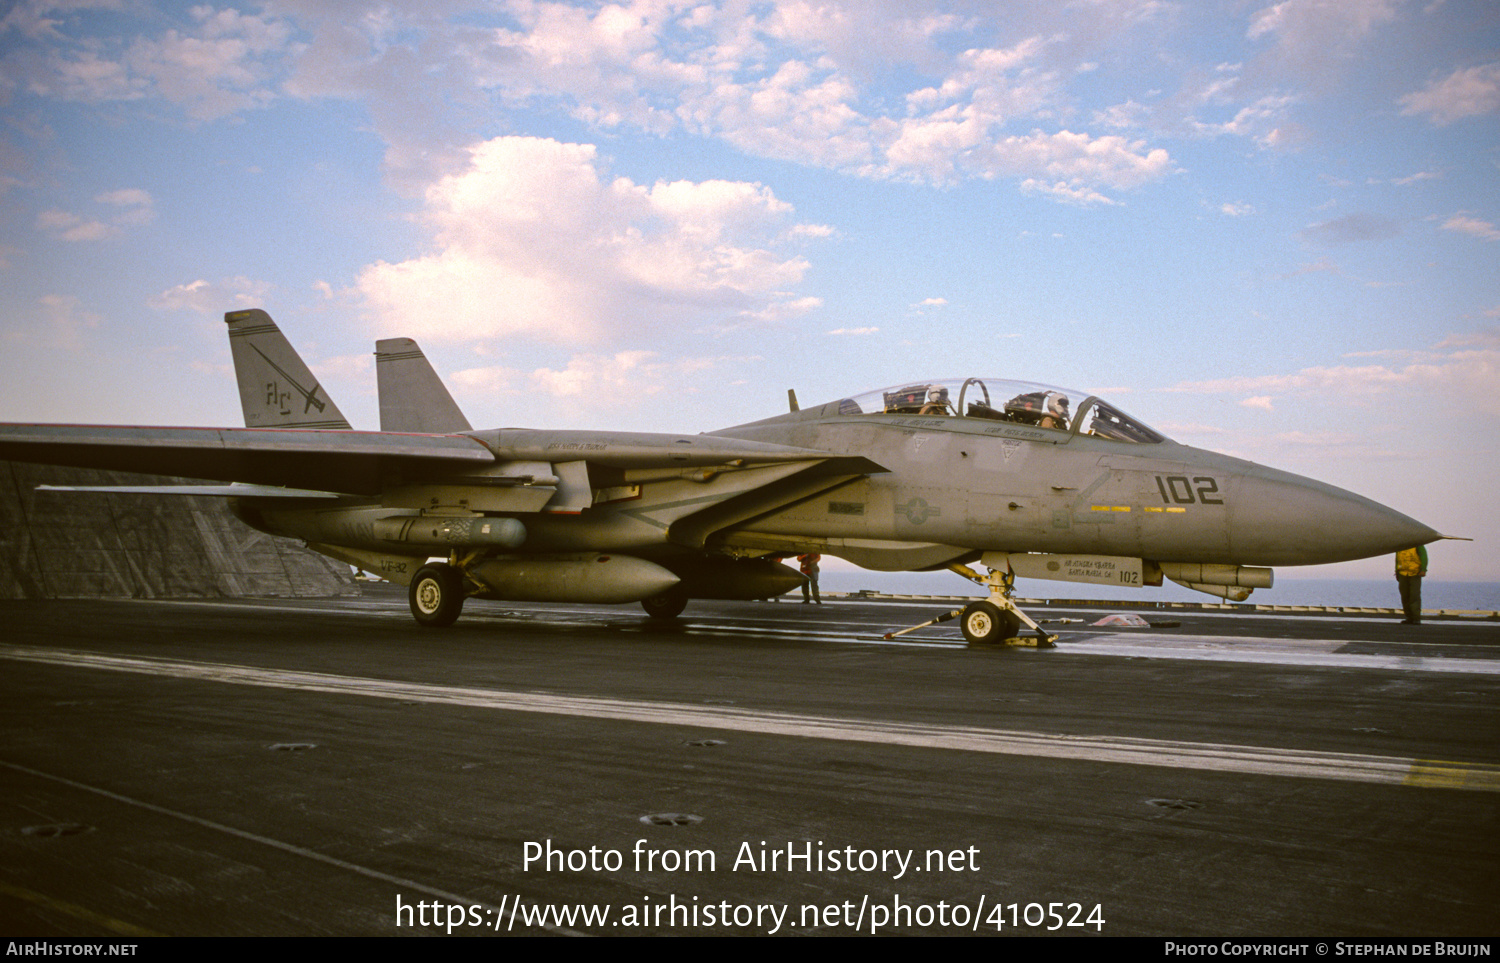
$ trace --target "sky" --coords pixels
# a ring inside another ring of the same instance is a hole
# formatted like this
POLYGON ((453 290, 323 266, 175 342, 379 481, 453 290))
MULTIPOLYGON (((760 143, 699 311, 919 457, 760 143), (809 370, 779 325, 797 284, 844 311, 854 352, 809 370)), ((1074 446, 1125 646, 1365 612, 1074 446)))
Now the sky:
MULTIPOLYGON (((893 384, 973 375, 1044 382, 1101 395, 1179 442, 1241 456, 1358 491, 1456 537, 1431 547, 1433 578, 1500 581, 1500 518, 1491 493, 1500 463, 1500 14, 1490 0, 1185 0, 634 2, 280 0, 219 5, 113 0, 0 2, 0 421, 241 425, 222 313, 251 305, 269 310, 356 428, 378 428, 373 340, 416 337, 475 426, 700 432, 782 413, 790 387, 805 406, 893 384)), ((1303 571, 1327 577, 1390 577, 1389 558, 1303 571)))

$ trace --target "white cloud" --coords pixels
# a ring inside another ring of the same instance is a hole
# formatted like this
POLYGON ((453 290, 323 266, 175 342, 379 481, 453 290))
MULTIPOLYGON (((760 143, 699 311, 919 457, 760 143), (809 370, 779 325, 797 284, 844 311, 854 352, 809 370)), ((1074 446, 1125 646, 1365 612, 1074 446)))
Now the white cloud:
POLYGON ((92 241, 105 239, 118 233, 117 229, 98 220, 89 220, 75 214, 57 209, 49 209, 37 214, 36 223, 39 229, 59 239, 70 242, 92 241))
MULTIPOLYGON (((1044 178, 1051 193, 1067 200, 1097 202, 1100 190, 1132 189, 1175 170, 1165 150, 1119 139, 1062 131, 1014 136, 1007 128, 1053 121, 1065 108, 1064 85, 1072 70, 1050 68, 1040 58, 1055 41, 1034 34, 1003 48, 975 45, 950 54, 954 36, 977 37, 985 20, 911 9, 894 2, 847 3, 788 0, 764 8, 630 0, 591 10, 555 3, 529 2, 512 7, 523 29, 495 34, 504 56, 483 72, 512 99, 571 102, 574 114, 597 126, 633 125, 659 133, 678 127, 732 144, 747 153, 873 177, 947 184, 975 177, 1044 178), (905 67, 936 82, 876 93, 876 82, 905 67)), ((1099 15, 1126 23, 1153 16, 1160 4, 1102 6, 1099 15)))
POLYGON ((1310 225, 1298 232, 1298 236, 1309 242, 1325 246, 1394 238, 1402 232, 1402 226, 1399 221, 1380 215, 1361 212, 1357 212, 1334 219, 1310 225))
POLYGON ((149 223, 155 218, 154 203, 150 194, 145 190, 131 188, 102 193, 93 198, 96 202, 118 208, 119 212, 111 217, 111 223, 117 227, 137 226, 149 223))
POLYGON ((1271 396, 1262 395, 1249 397, 1243 399, 1238 403, 1244 407, 1255 408, 1269 411, 1273 411, 1273 400, 1271 396))
POLYGON ((155 216, 152 197, 147 191, 132 188, 100 193, 94 197, 94 202, 114 209, 115 213, 100 217, 90 217, 59 209, 48 209, 38 214, 36 224, 39 229, 59 239, 70 242, 95 241, 117 236, 123 228, 143 225, 151 222, 155 216))
POLYGON ((1152 116, 1153 109, 1132 100, 1093 112, 1095 123, 1108 127, 1120 129, 1142 128, 1152 116))
MULTIPOLYGON (((582 5, 544 0, 511 0, 482 15, 448 3, 421 7, 312 0, 280 0, 257 15, 199 5, 170 29, 85 37, 77 19, 30 32, 19 75, 34 94, 95 102, 161 98, 206 121, 267 104, 279 96, 344 98, 363 104, 387 147, 387 171, 399 187, 416 189, 464 165, 470 109, 496 105, 563 109, 598 129, 632 127, 659 135, 682 131, 724 141, 747 153, 868 177, 948 184, 970 179, 1013 178, 1067 202, 1099 203, 1107 192, 1133 189, 1176 170, 1164 148, 1062 128, 1078 112, 1068 85, 1098 67, 1097 55, 1121 35, 1171 9, 1161 2, 1089 2, 1087 26, 1061 29, 1071 15, 1062 9, 1017 23, 891 0, 782 0, 769 4, 634 0, 582 5)), ((1118 128, 1139 106, 1131 102, 1097 121, 1118 128)))
POLYGON ((1292 374, 1248 375, 1194 382, 1183 382, 1165 390, 1195 393, 1238 393, 1267 390, 1277 393, 1286 393, 1311 391, 1360 392, 1387 387, 1409 380, 1399 371, 1379 365, 1356 367, 1339 365, 1328 367, 1311 367, 1292 374))
MULTIPOLYGON (((357 354, 319 357, 310 365, 317 371, 317 376, 325 382, 332 381, 340 381, 369 385, 375 364, 373 355, 366 351, 357 354)), ((309 351, 309 358, 313 356, 309 351)))
POLYGON ((1381 26, 1395 19, 1399 0, 1287 0, 1260 10, 1252 17, 1246 36, 1252 40, 1263 38, 1274 40, 1278 59, 1286 67, 1304 74, 1319 74, 1334 61, 1353 52, 1358 43, 1381 26))
POLYGON ((1277 433, 1271 439, 1282 445, 1324 448, 1331 448, 1353 444, 1357 441, 1357 437, 1348 433, 1325 430, 1313 431, 1295 430, 1277 433))
POLYGON ((727 82, 690 95, 678 113, 690 119, 690 127, 703 135, 719 137, 749 154, 840 170, 873 171, 880 161, 871 120, 857 109, 858 89, 851 80, 826 65, 789 59, 767 77, 740 83, 727 82))
POLYGON ((1194 422, 1157 422, 1153 426, 1170 437, 1190 436, 1221 435, 1230 434, 1229 430, 1221 426, 1210 425, 1194 422))
MULTIPOLYGON (((1199 394, 1247 394, 1315 396, 1321 409, 1346 404, 1366 404, 1394 393, 1410 392, 1425 397, 1443 397, 1445 406, 1456 411, 1478 411, 1500 416, 1500 331, 1492 329, 1484 332, 1446 338, 1429 351, 1420 352, 1406 365, 1343 365, 1307 367, 1293 373, 1239 376, 1195 382, 1182 382, 1165 390, 1199 394)), ((1251 406, 1255 398, 1248 398, 1240 403, 1251 406)))
POLYGON ((1294 123, 1283 123, 1256 140, 1258 144, 1265 149, 1273 150, 1290 151, 1298 149, 1312 137, 1309 129, 1300 124, 1294 123))
MULTIPOLYGON (((1288 94, 1279 93, 1265 95, 1238 109, 1230 120, 1217 122, 1189 119, 1189 127, 1193 134, 1206 137, 1235 136, 1250 138, 1262 147, 1269 149, 1284 149, 1295 146, 1301 139, 1302 132, 1299 126, 1287 120, 1290 110, 1296 104, 1296 98, 1288 94)), ((1215 87, 1211 86, 1199 96, 1206 101, 1216 101, 1215 87)))
POLYGON ((761 360, 753 357, 691 357, 668 359, 650 350, 629 350, 609 354, 587 353, 575 355, 560 369, 543 367, 527 371, 502 365, 465 369, 452 374, 450 380, 459 394, 488 399, 502 399, 501 408, 515 408, 509 399, 542 397, 548 399, 548 413, 568 416, 613 417, 617 422, 621 413, 645 409, 701 391, 698 377, 728 366, 761 360))
POLYGON ((1246 34, 1252 39, 1273 33, 1280 42, 1304 45, 1322 43, 1350 34, 1361 36, 1370 32, 1376 25, 1393 20, 1397 4, 1389 0, 1286 0, 1257 12, 1246 34))
POLYGON ((550 342, 601 342, 638 327, 659 338, 689 318, 743 318, 808 311, 820 301, 787 295, 809 266, 804 259, 771 250, 793 210, 761 184, 721 181, 657 183, 649 188, 622 177, 608 180, 601 171, 594 146, 523 137, 500 137, 472 147, 468 168, 429 187, 424 217, 432 232, 433 253, 400 263, 377 262, 362 271, 355 287, 381 330, 446 340, 523 336, 550 342))
POLYGON ((1291 271, 1275 276, 1279 280, 1287 280, 1292 278, 1321 273, 1339 275, 1343 273, 1338 265, 1326 256, 1315 261, 1302 265, 1291 271))
POLYGON ((834 336, 849 335, 858 336, 875 334, 880 330, 879 327, 861 327, 857 328, 840 328, 829 330, 826 334, 834 336))
POLYGON ((275 95, 270 83, 276 63, 289 52, 287 44, 292 29, 284 22, 270 18, 242 14, 232 9, 216 10, 209 6, 197 6, 190 9, 197 26, 183 30, 169 29, 155 40, 143 39, 134 43, 124 58, 134 74, 149 79, 160 96, 183 107, 195 119, 209 120, 268 103, 275 95))
POLYGON ((1455 214, 1447 219, 1441 227, 1446 230, 1467 234, 1485 241, 1493 241, 1500 240, 1500 229, 1496 228, 1494 224, 1462 214, 1455 214))
POLYGON ((811 296, 799 298, 791 298, 771 302, 761 309, 740 312, 738 316, 750 322, 779 323, 803 316, 815 310, 823 305, 823 299, 811 296))
POLYGON ((45 295, 37 300, 38 314, 35 327, 29 326, 23 319, 7 318, 7 325, 3 332, 3 340, 14 345, 38 345, 72 351, 78 350, 84 346, 86 332, 96 328, 103 319, 99 314, 83 309, 78 298, 70 295, 45 295), (19 319, 22 323, 13 327, 19 319))
POLYGON ((172 287, 149 299, 148 305, 158 310, 193 312, 211 316, 222 314, 228 308, 258 307, 264 304, 271 285, 242 276, 235 276, 215 282, 199 279, 172 287))
MULTIPOLYGON (((1475 347, 1485 349, 1500 350, 1500 328, 1492 328, 1487 330, 1451 335, 1445 338, 1434 347, 1437 352, 1457 348, 1475 347)), ((1486 316, 1500 317, 1500 308, 1485 311, 1486 316)))
POLYGON ((151 207, 153 203, 151 195, 145 190, 134 188, 128 188, 97 194, 94 200, 100 203, 124 207, 151 207))
POLYGON ((108 59, 95 50, 82 50, 69 57, 57 57, 42 65, 40 69, 29 77, 28 86, 31 92, 68 100, 88 102, 136 100, 145 96, 149 88, 147 79, 131 75, 126 65, 116 60, 108 59))
POLYGON ((272 80, 289 49, 290 25, 277 19, 199 5, 189 9, 190 23, 168 29, 156 36, 137 36, 125 43, 116 36, 75 39, 71 34, 72 25, 33 10, 31 29, 22 29, 33 44, 18 61, 26 86, 32 94, 90 103, 137 100, 154 95, 181 106, 194 119, 209 120, 266 103, 275 97, 272 80))
POLYGON ((1084 205, 1095 204, 1113 205, 1117 203, 1105 195, 1086 187, 1077 187, 1061 181, 1050 184, 1033 178, 1028 178, 1022 182, 1021 187, 1024 192, 1042 194, 1064 202, 1084 205))
POLYGON ((1480 116, 1500 110, 1500 62, 1455 71, 1443 79, 1432 82, 1425 89, 1401 97, 1398 101, 1404 115, 1426 115, 1435 124, 1446 125, 1467 117, 1480 116))
POLYGON ((617 399, 627 396, 658 395, 669 387, 663 376, 669 366, 654 360, 659 357, 655 351, 634 350, 611 355, 580 355, 571 359, 567 367, 561 370, 541 368, 529 374, 529 381, 547 394, 556 397, 596 397, 602 393, 608 398, 617 399))
POLYGON ((789 239, 823 239, 837 236, 837 230, 830 225, 808 224, 797 224, 787 231, 785 236, 789 239))
POLYGON ((1416 452, 1394 450, 1380 439, 1371 440, 1352 433, 1322 430, 1306 431, 1294 430, 1275 434, 1266 439, 1278 454, 1298 456, 1323 462, 1329 459, 1364 462, 1397 461, 1415 460, 1424 457, 1416 452))
POLYGON ((934 38, 960 30, 964 24, 964 19, 955 14, 924 10, 917 5, 894 0, 864 0, 854 3, 809 2, 805 0, 780 0, 769 12, 761 28, 768 37, 796 47, 824 52, 852 71, 867 73, 882 69, 892 63, 927 63, 934 57, 934 38))
POLYGON ((99 314, 82 309, 78 298, 73 296, 55 295, 47 295, 38 300, 44 311, 44 319, 60 340, 66 343, 77 343, 82 329, 97 327, 102 318, 99 314))
POLYGON ((1227 202, 1220 206, 1220 212, 1228 216, 1234 217, 1247 216, 1255 213, 1255 209, 1252 205, 1242 202, 1227 202))
POLYGON ((1397 186, 1408 186, 1428 180, 1438 179, 1442 176, 1440 173, 1431 171, 1420 171, 1404 177, 1390 179, 1390 183, 1397 186))
POLYGON ((1158 148, 1150 149, 1142 141, 1130 141, 1118 136, 1092 137, 1086 134, 1064 130, 1050 135, 1037 130, 1025 137, 1007 137, 992 147, 994 163, 991 169, 996 172, 1008 168, 1017 172, 1036 170, 1047 177, 1065 180, 1071 189, 1091 184, 1120 189, 1135 188, 1175 172, 1176 168, 1166 150, 1158 148))

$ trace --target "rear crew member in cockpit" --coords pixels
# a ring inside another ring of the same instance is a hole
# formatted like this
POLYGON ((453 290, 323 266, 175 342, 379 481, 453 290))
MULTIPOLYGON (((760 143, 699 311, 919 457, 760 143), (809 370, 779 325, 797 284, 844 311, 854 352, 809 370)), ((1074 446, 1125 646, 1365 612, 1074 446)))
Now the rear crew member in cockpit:
POLYGON ((929 387, 926 402, 918 414, 927 415, 933 414, 940 415, 949 415, 949 397, 948 390, 944 385, 934 384, 929 387))
POLYGON ((1067 396, 1058 392, 1048 392, 1046 399, 1046 408, 1039 421, 1040 427, 1066 430, 1070 421, 1069 406, 1069 400, 1067 396))

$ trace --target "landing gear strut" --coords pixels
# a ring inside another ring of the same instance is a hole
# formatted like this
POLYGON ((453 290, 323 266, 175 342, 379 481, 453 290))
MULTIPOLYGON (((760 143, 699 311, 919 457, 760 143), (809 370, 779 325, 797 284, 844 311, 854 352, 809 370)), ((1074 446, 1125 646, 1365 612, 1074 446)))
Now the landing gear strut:
POLYGON ((967 566, 953 563, 948 569, 990 589, 990 597, 907 629, 886 634, 884 638, 888 640, 930 625, 958 618, 963 636, 972 645, 1015 645, 1054 648, 1057 637, 1044 632, 1039 625, 1018 608, 1012 600, 1014 577, 1008 572, 992 570, 988 576, 982 576, 967 566), (1035 639, 1021 639, 1018 634, 1023 623, 1035 631, 1035 639))

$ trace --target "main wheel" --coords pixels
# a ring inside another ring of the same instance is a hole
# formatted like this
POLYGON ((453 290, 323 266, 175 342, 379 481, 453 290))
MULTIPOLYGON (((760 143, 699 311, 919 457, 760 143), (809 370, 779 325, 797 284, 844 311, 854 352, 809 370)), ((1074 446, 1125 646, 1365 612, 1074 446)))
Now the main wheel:
POLYGON ((445 564, 425 565, 418 571, 410 584, 409 595, 410 608, 415 619, 420 625, 427 627, 446 627, 452 625, 460 615, 465 597, 460 573, 452 566, 445 564))
POLYGON ((688 600, 686 596, 670 590, 656 596, 641 601, 641 605, 649 617, 663 620, 676 618, 684 610, 688 600))
POLYGON ((989 601, 979 601, 966 606, 961 616, 961 629, 964 636, 970 643, 997 644, 1017 635, 1021 620, 1012 612, 1003 610, 989 601))

